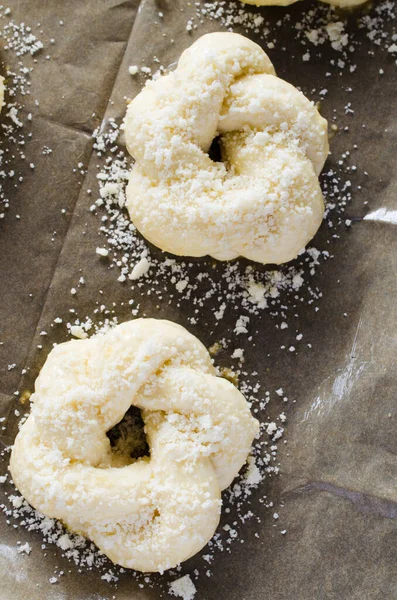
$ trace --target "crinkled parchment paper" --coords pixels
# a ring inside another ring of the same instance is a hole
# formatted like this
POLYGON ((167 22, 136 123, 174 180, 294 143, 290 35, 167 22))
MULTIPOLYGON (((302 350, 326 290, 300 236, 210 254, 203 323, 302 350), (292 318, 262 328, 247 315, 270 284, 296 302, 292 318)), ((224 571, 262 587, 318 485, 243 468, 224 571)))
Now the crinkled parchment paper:
MULTIPOLYGON (((331 141, 333 153, 326 168, 330 168, 347 145, 358 144, 353 161, 361 167, 354 181, 363 187, 346 210, 355 225, 333 240, 325 222, 313 244, 335 255, 315 273, 312 284, 323 292, 317 313, 305 302, 300 303, 291 318, 284 342, 265 310, 250 321, 254 345, 241 335, 237 345, 245 350, 246 362, 267 390, 283 386, 288 392, 286 444, 279 443, 280 477, 264 480, 252 499, 255 513, 261 520, 259 539, 253 533, 258 524, 245 523, 242 545, 237 541, 230 552, 216 553, 209 578, 202 568, 196 584, 198 600, 254 600, 269 598, 284 600, 384 600, 397 598, 396 539, 397 494, 396 390, 397 310, 396 304, 397 244, 395 225, 377 220, 377 209, 397 210, 396 73, 394 61, 381 47, 370 61, 367 54, 370 42, 355 30, 354 18, 349 33, 362 37, 362 51, 355 56, 357 70, 326 78, 329 46, 309 64, 301 60, 302 48, 286 27, 279 31, 275 48, 269 52, 279 74, 308 93, 326 87, 329 91, 320 109, 329 120, 337 114, 340 124, 350 127, 348 135, 341 131, 331 141), (293 354, 279 347, 290 342, 290 331, 301 330, 313 347, 293 354), (271 512, 258 502, 264 491, 276 499, 282 525, 277 524, 271 512), (354 103, 354 116, 344 114, 347 102, 354 103), (374 220, 361 220, 366 213, 375 215, 374 220)), ((156 66, 154 54, 165 67, 172 64, 193 39, 221 25, 209 19, 190 33, 185 24, 195 11, 193 4, 179 0, 121 0, 53 0, 49 2, 14 0, 11 4, 14 19, 43 25, 43 42, 55 37, 50 60, 38 60, 32 79, 32 95, 26 106, 33 114, 33 142, 37 147, 36 167, 16 193, 0 233, 1 311, 1 361, 0 416, 6 417, 1 443, 11 445, 18 425, 13 411, 21 407, 15 391, 31 390, 36 375, 53 343, 67 339, 65 327, 49 328, 56 316, 68 320, 70 307, 91 315, 102 296, 108 306, 114 301, 120 322, 130 317, 128 288, 117 282, 117 273, 94 253, 104 240, 99 234, 99 220, 88 211, 93 199, 86 194, 87 187, 96 192, 96 157, 92 152, 92 131, 111 116, 120 119, 125 110, 125 97, 135 96, 145 79, 128 75, 129 64, 156 66), (81 275, 86 281, 73 299, 69 291, 81 275), (73 171, 81 161, 88 170, 86 176, 73 171), (32 369, 22 381, 20 370, 26 364, 32 369), (44 144, 54 150, 51 156, 41 155, 44 144), (8 363, 17 363, 18 369, 7 370, 8 363)), ((41 535, 8 525, 0 512, 0 600, 52 600, 149 599, 167 596, 167 583, 176 576, 151 576, 151 584, 141 588, 129 572, 122 574, 116 588, 103 581, 96 572, 82 571, 62 557, 61 549, 48 546, 44 555, 41 535), (17 541, 29 542, 33 549, 29 556, 17 553, 17 541), (48 584, 56 566, 66 572, 55 585, 48 584)), ((173 319, 185 325, 208 345, 230 333, 236 321, 221 320, 213 337, 209 310, 207 327, 189 325, 190 308, 160 304, 138 289, 135 293, 143 314, 173 319)), ((285 8, 253 9, 276 23, 285 8)), ((181 573, 193 573, 200 558, 193 558, 184 565, 181 573)), ((295 14, 311 7, 304 1, 289 9, 295 14)))

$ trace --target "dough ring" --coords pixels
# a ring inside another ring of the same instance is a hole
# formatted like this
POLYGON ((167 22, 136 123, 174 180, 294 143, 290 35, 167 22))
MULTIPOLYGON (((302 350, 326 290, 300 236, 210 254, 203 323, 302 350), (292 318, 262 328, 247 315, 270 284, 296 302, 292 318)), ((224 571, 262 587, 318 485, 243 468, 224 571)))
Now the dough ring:
POLYGON ((263 263, 281 263, 293 260, 315 234, 322 221, 324 206, 318 178, 328 154, 327 122, 319 114, 313 103, 294 87, 276 76, 271 62, 261 47, 241 35, 230 33, 212 33, 203 36, 182 54, 175 71, 154 81, 150 81, 129 105, 125 119, 125 133, 128 150, 136 160, 127 188, 127 206, 131 219, 142 235, 161 249, 178 255, 199 256, 210 255, 219 260, 229 260, 241 256, 263 263), (223 162, 214 162, 208 154, 212 141, 219 135, 223 162))
POLYGON ((57 346, 52 350, 37 380, 31 413, 18 434, 12 451, 10 467, 14 482, 28 502, 47 516, 62 520, 68 528, 89 538, 116 564, 142 571, 162 571, 174 567, 200 550, 214 534, 219 521, 222 490, 230 484, 246 460, 253 439, 259 428, 242 394, 227 380, 217 377, 209 355, 204 346, 181 326, 168 321, 149 319, 138 319, 118 326, 105 335, 85 340, 73 340, 57 346), (141 408, 151 456, 135 460, 113 452, 106 433, 121 420, 131 405, 141 408))

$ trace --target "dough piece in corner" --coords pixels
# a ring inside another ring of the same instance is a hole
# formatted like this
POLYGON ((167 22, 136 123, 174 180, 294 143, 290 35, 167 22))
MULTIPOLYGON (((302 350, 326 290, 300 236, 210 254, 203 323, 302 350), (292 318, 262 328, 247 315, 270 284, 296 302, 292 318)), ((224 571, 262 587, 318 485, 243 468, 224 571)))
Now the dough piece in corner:
POLYGON ((259 429, 259 423, 252 416, 246 399, 231 382, 217 376, 206 348, 183 327, 168 321, 149 319, 139 319, 117 326, 106 334, 83 340, 73 340, 57 346, 51 351, 36 382, 31 413, 17 435, 11 456, 10 467, 14 483, 29 503, 45 515, 59 519, 71 530, 91 539, 116 564, 141 571, 162 571, 172 568, 201 550, 214 534, 220 518, 221 491, 231 483, 245 462, 253 440, 259 429), (115 450, 106 433, 122 420, 131 405, 141 408, 150 455, 135 459, 131 458, 131 445, 126 438, 115 450))

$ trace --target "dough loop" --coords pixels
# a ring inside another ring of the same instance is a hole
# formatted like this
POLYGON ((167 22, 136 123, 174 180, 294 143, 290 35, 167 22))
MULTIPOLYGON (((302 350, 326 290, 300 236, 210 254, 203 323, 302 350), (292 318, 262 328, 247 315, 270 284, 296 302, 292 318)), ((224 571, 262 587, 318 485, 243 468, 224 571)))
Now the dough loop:
POLYGON ((14 482, 28 502, 47 516, 62 520, 68 528, 89 538, 114 562, 126 567, 144 571, 164 571, 194 555, 209 541, 218 525, 221 505, 221 491, 230 484, 244 463, 259 427, 241 393, 227 380, 217 377, 207 350, 196 338, 179 325, 164 320, 139 319, 118 326, 104 335, 85 340, 75 340, 56 346, 50 354, 37 380, 31 413, 17 436, 11 457, 10 468, 14 482), (113 451, 106 433, 121 420, 131 404, 141 409, 151 456, 134 460, 113 451))
POLYGON ((128 150, 135 159, 127 190, 127 206, 133 223, 148 240, 163 250, 179 255, 199 256, 210 255, 219 260, 229 260, 241 256, 263 263, 281 263, 293 260, 316 232, 322 220, 324 207, 318 177, 328 154, 327 122, 319 114, 313 103, 294 87, 276 76, 272 63, 260 47, 245 37, 231 33, 211 33, 203 36, 182 54, 175 71, 149 83, 129 105, 125 119, 125 133, 128 150), (214 162, 207 153, 218 134, 223 162, 214 162))

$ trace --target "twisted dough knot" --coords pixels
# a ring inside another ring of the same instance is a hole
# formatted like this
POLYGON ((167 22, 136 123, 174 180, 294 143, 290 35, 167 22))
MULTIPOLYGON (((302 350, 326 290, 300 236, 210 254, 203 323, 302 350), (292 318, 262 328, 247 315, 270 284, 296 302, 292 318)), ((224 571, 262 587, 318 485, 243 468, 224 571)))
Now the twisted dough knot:
POLYGON ((328 153, 327 123, 308 99, 294 87, 275 76, 273 65, 261 47, 242 36, 230 33, 212 33, 202 37, 183 53, 174 72, 149 83, 129 105, 125 120, 125 131, 128 150, 136 160, 127 189, 127 205, 132 221, 147 239, 162 249, 178 255, 202 256, 208 254, 220 260, 230 260, 240 255, 262 263, 281 263, 293 259, 317 231, 323 217, 323 200, 318 178, 328 153), (213 162, 207 154, 214 139, 219 134, 223 162, 213 162))
POLYGON ((242 394, 227 380, 217 377, 206 348, 182 327, 167 321, 140 319, 120 325, 105 335, 86 340, 72 341, 56 346, 50 354, 37 380, 32 412, 16 438, 10 465, 13 481, 28 501, 47 516, 60 519, 72 530, 88 537, 115 563, 142 571, 161 571, 175 566, 200 550, 212 536, 218 524, 221 504, 221 490, 229 485, 245 461, 258 427, 242 394), (141 408, 151 456, 135 460, 112 451, 106 432, 117 424, 131 405, 141 408))

